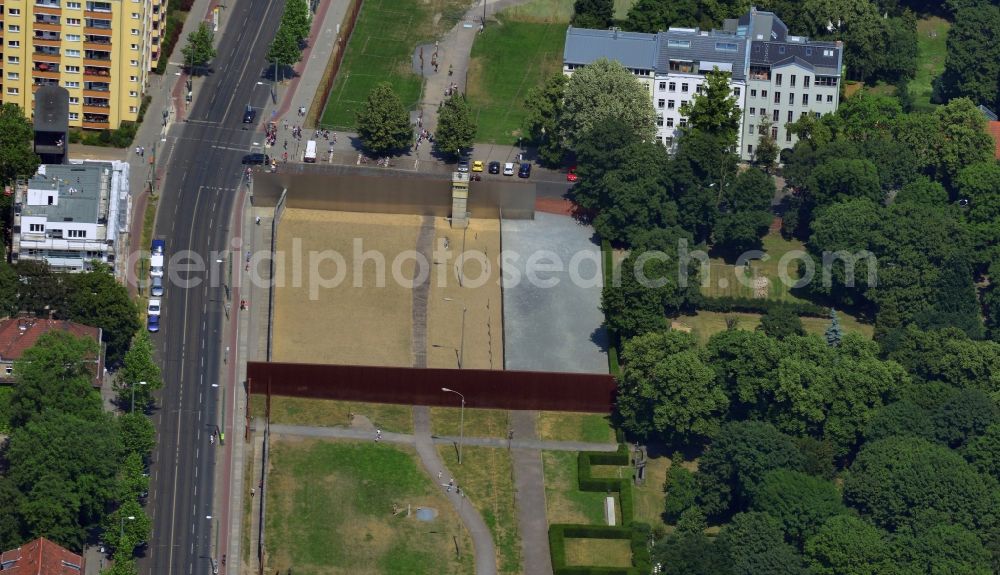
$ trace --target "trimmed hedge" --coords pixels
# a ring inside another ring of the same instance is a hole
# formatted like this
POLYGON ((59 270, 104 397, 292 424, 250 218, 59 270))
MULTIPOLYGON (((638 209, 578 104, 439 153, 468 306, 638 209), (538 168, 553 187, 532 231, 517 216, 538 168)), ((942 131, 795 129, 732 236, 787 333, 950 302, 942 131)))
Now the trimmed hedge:
POLYGON ((702 298, 696 307, 700 310, 718 312, 737 312, 766 314, 773 308, 785 308, 795 315, 824 318, 829 316, 829 309, 810 302, 788 302, 773 300, 733 297, 715 297, 711 298, 702 298))
POLYGON ((650 527, 643 523, 633 523, 628 526, 611 526, 568 524, 554 524, 549 526, 549 542, 554 575, 648 575, 652 569, 651 559, 647 543, 649 538, 650 527), (604 539, 629 540, 633 567, 577 566, 566 565, 565 538, 588 539, 604 539))
MULTIPOLYGON (((608 342, 608 352, 609 370, 610 374, 616 378, 621 378, 621 372, 619 354, 620 340, 617 333, 608 328, 607 330, 608 342)), ((606 238, 601 240, 602 258, 603 266, 603 286, 611 285, 613 276, 613 252, 610 242, 606 238)))

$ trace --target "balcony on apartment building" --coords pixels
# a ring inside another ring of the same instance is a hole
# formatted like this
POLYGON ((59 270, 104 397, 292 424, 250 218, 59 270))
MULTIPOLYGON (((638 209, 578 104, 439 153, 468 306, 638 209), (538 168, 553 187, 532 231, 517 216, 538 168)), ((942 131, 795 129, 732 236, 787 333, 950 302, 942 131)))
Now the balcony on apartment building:
POLYGON ((111 36, 107 36, 91 34, 84 35, 84 49, 93 49, 106 50, 110 49, 112 45, 111 36))
POLYGON ((36 14, 59 15, 61 8, 59 0, 35 0, 33 12, 36 14))
POLYGON ((88 65, 83 67, 83 72, 84 76, 95 77, 110 77, 110 61, 108 67, 92 66, 88 65))
POLYGON ((766 66, 757 66, 751 65, 749 71, 749 76, 750 80, 763 81, 770 81, 770 76, 771 72, 770 67, 766 66))
POLYGON ((33 60, 41 62, 53 63, 57 64, 60 60, 60 50, 58 47, 46 46, 36 46, 33 55, 33 60))
POLYGON ((110 66, 111 60, 111 53, 107 51, 85 50, 84 53, 84 65, 98 67, 110 66))
POLYGON ((61 38, 60 34, 57 32, 53 32, 41 30, 35 30, 33 37, 33 44, 37 46, 57 47, 60 46, 61 38))
POLYGON ((85 7, 85 17, 90 18, 98 17, 99 18, 106 17, 112 13, 112 6, 110 2, 99 2, 87 1, 85 7))
POLYGON ((670 72, 689 74, 694 74, 698 73, 698 66, 695 62, 683 60, 675 60, 671 59, 669 62, 669 68, 670 72))
POLYGON ((39 31, 60 32, 60 20, 59 16, 54 15, 35 13, 35 20, 33 24, 33 30, 39 31))
POLYGON ((110 91, 110 83, 106 82, 95 82, 90 81, 84 82, 83 89, 83 93, 84 97, 101 98, 107 98, 110 91))
POLYGON ((39 79, 50 79, 58 81, 59 77, 60 68, 59 64, 35 61, 32 70, 32 75, 35 79, 37 84, 39 79))
POLYGON ((83 102, 83 110, 84 114, 88 114, 105 115, 109 113, 110 105, 110 100, 107 98, 100 98, 84 97, 83 102))
POLYGON ((82 120, 82 124, 84 128, 95 129, 107 129, 109 126, 109 119, 107 114, 91 113, 84 112, 82 120))
POLYGON ((111 20, 107 19, 93 18, 87 17, 84 21, 84 31, 87 35, 106 33, 110 33, 111 27, 111 20))

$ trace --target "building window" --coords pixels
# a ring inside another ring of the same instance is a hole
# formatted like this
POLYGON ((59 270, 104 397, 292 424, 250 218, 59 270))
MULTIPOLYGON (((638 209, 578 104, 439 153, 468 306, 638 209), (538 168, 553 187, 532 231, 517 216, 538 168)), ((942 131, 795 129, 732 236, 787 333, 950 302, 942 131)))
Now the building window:
POLYGON ((667 118, 667 127, 674 127, 674 118, 667 118))
POLYGON ((760 111, 760 116, 762 117, 766 117, 767 115, 767 111, 765 108, 761 108, 760 111))
POLYGON ((778 126, 777 128, 776 126, 771 128, 771 138, 776 140, 778 137, 778 126))
POLYGON ((687 119, 685 118, 681 118, 680 120, 679 127, 684 128, 687 126, 687 119))
POLYGON ((130 106, 129 108, 129 112, 132 113, 136 113, 138 112, 138 108, 134 106, 130 106))
POLYGON ((826 98, 826 102, 828 103, 832 103, 833 101, 833 95, 827 95, 826 98))
POLYGON ((804 76, 803 81, 803 88, 809 89, 810 85, 810 79, 812 79, 808 76, 804 76))
POLYGON ((10 8, 8 11, 9 14, 13 16, 17 16, 21 13, 20 9, 16 8, 10 8))
POLYGON ((793 111, 789 110, 787 113, 787 122, 793 122, 793 111))
POLYGON ((807 116, 807 112, 803 111, 804 112, 800 112, 800 116, 798 117, 802 118, 807 116))
POLYGON ((67 81, 65 82, 64 83, 64 87, 69 88, 79 88, 80 85, 78 81, 67 81))
POLYGON ((786 130, 785 141, 787 142, 791 142, 792 140, 792 134, 790 130, 786 130))
POLYGON ((781 102, 781 93, 779 92, 775 92, 774 94, 774 98, 773 102, 776 104, 780 104, 781 102))
POLYGON ((76 34, 67 34, 65 38, 68 41, 73 42, 77 42, 81 40, 81 36, 76 34))
POLYGON ((669 91, 673 92, 676 91, 676 83, 674 82, 670 82, 669 85, 669 91))
POLYGON ((672 110, 675 109, 675 100, 669 100, 668 103, 668 109, 672 110))
POLYGON ((10 47, 15 48, 20 47, 20 42, 16 40, 9 40, 7 44, 9 48, 10 47))
POLYGON ((767 98, 768 94, 767 90, 762 90, 761 93, 761 97, 763 98, 767 98))
POLYGON ((79 26, 81 22, 80 19, 76 18, 67 18, 66 20, 66 24, 70 26, 79 26))
POLYGON ((19 93, 19 89, 15 87, 8 87, 7 90, 7 94, 12 95, 18 95, 19 93))
POLYGON ((794 88, 795 86, 796 88, 796 75, 791 75, 790 78, 790 86, 794 88))
POLYGON ((29 231, 31 232, 35 232, 39 233, 44 232, 44 224, 39 224, 31 223, 33 224, 29 224, 29 231))
POLYGON ((741 88, 739 87, 734 87, 733 92, 736 97, 739 97, 741 93, 741 88))
POLYGON ((131 29, 131 35, 138 36, 140 32, 138 29, 131 29))
POLYGON ((136 76, 130 76, 130 81, 132 82, 136 82, 138 81, 138 77, 136 76))
POLYGON ((8 63, 13 64, 17 64, 21 61, 20 60, 18 56, 8 56, 8 63))
POLYGON ((780 110, 777 109, 773 110, 772 121, 776 123, 779 119, 779 111, 780 110))
POLYGON ((131 49, 134 50, 138 50, 139 48, 138 44, 131 44, 131 49))
POLYGON ((807 107, 809 99, 808 93, 803 93, 802 96, 802 105, 807 107))
POLYGON ((795 105, 795 94, 793 93, 789 93, 789 105, 795 105))
POLYGON ((139 13, 135 12, 134 12, 132 13, 131 14, 133 19, 140 19, 141 15, 139 13))
POLYGON ((69 65, 65 67, 65 71, 68 73, 79 73, 80 71, 80 67, 78 66, 69 66, 69 65))
POLYGON ((837 86, 838 78, 836 77, 817 77, 815 84, 818 86, 829 86, 827 87, 837 86))
POLYGON ((780 54, 784 54, 785 52, 785 47, 784 45, 780 45, 779 48, 779 52, 780 54))
POLYGON ((817 119, 819 119, 821 116, 822 115, 818 112, 814 112, 814 117, 817 119))
POLYGON ((661 109, 665 107, 665 100, 663 99, 659 99, 658 102, 658 108, 660 108, 661 109))
POLYGON ((133 66, 138 66, 138 61, 136 60, 130 60, 130 65, 133 66))
POLYGON ((753 153, 753 145, 748 145, 747 147, 747 151, 749 155, 752 155, 753 153))
POLYGON ((750 92, 750 96, 752 97, 756 97, 757 95, 757 90, 755 89, 751 89, 750 92))
POLYGON ((666 89, 666 82, 659 82, 658 86, 660 91, 665 91, 666 89))
POLYGON ((5 373, 7 376, 11 376, 13 371, 13 366, 9 364, 5 366, 5 373))
POLYGON ((8 30, 6 31, 13 33, 19 33, 20 31, 20 26, 18 25, 10 24, 12 25, 8 25, 8 30))
POLYGON ((686 83, 682 83, 681 88, 682 93, 687 93, 689 90, 689 85, 686 83))
POLYGON ((777 86, 781 86, 782 84, 782 78, 783 74, 779 73, 775 75, 775 85, 777 86))
POLYGON ((662 116, 657 116, 656 123, 657 126, 661 127, 664 125, 664 121, 662 116))
POLYGON ((69 112, 68 117, 68 119, 73 120, 78 120, 80 115, 76 112, 69 112))
POLYGON ((74 96, 70 96, 69 99, 69 104, 79 104, 79 97, 74 96))
POLYGON ((70 1, 66 3, 66 8, 69 9, 80 9, 81 7, 81 2, 70 1))
POLYGON ((750 107, 749 110, 749 115, 751 116, 755 115, 756 111, 756 108, 754 107, 750 107))
POLYGON ((71 57, 80 57, 80 50, 76 49, 66 49, 66 56, 71 57))
POLYGON ((137 97, 138 95, 137 91, 130 91, 129 94, 130 97, 137 97))
POLYGON ((68 238, 87 238, 86 230, 68 230, 68 238))
POLYGON ((748 130, 749 134, 754 134, 755 132, 755 127, 752 123, 748 126, 748 130))
POLYGON ((831 49, 824 49, 823 54, 824 57, 833 57, 835 52, 831 49))
POLYGON ((7 75, 7 79, 10 80, 19 80, 19 73, 15 72, 8 72, 7 75))

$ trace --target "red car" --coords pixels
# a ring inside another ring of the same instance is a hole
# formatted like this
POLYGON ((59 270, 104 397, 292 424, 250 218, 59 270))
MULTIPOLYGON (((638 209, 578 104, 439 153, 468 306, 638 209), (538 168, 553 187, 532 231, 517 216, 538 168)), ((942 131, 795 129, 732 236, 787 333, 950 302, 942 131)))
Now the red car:
POLYGON ((567 181, 571 182, 575 182, 579 179, 576 173, 576 166, 572 166, 569 170, 567 174, 567 181))

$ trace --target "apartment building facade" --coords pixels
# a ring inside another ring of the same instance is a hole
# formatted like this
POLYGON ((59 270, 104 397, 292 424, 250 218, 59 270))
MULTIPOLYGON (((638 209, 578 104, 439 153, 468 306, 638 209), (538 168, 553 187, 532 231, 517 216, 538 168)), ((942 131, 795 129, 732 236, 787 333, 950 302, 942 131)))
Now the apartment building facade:
POLYGON ((155 67, 159 57, 160 36, 165 26, 166 0, 0 0, 0 102, 17 103, 29 116, 35 108, 34 94, 40 85, 56 84, 69 90, 69 126, 89 129, 117 129, 122 121, 136 121, 151 69, 155 67))
POLYGON ((24 184, 15 189, 12 229, 11 260, 15 262, 26 259, 45 260, 54 270, 68 272, 85 271, 89 262, 96 260, 116 266, 119 255, 125 253, 125 238, 127 234, 130 206, 128 177, 130 164, 120 161, 114 161, 40 166, 38 172, 24 184))
POLYGON ((761 124, 765 119, 773 124, 768 128, 780 148, 791 148, 796 140, 785 125, 806 114, 821 115, 835 111, 839 105, 839 81, 844 46, 839 42, 816 42, 804 37, 790 36, 784 23, 773 13, 752 9, 740 19, 727 20, 722 30, 703 31, 697 28, 673 28, 654 34, 569 28, 566 34, 563 71, 566 75, 600 58, 616 60, 626 66, 648 90, 657 114, 657 140, 673 151, 688 119, 681 114, 681 107, 701 92, 707 72, 717 69, 730 73, 730 91, 741 111, 741 127, 737 143, 741 159, 750 161, 759 141, 761 124))

